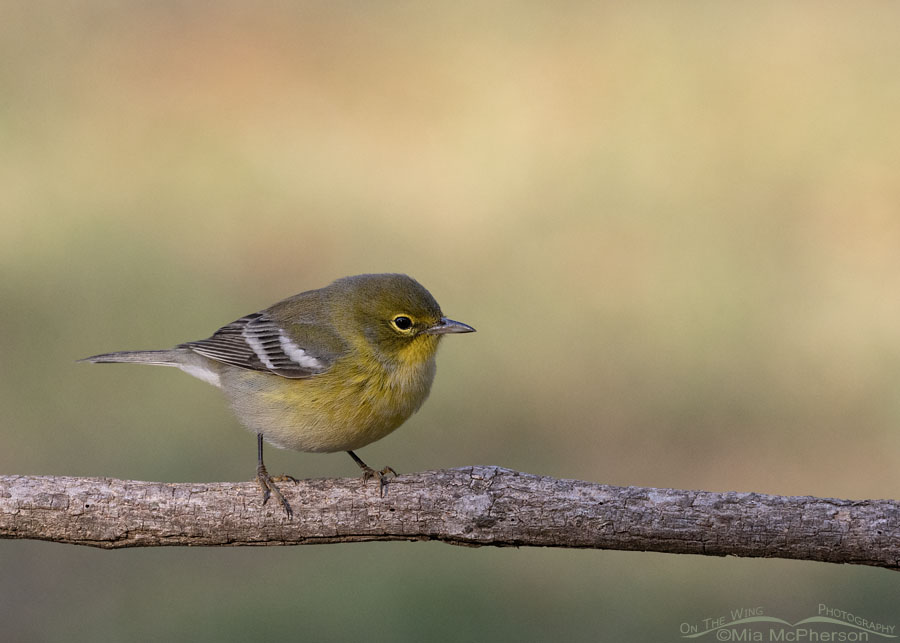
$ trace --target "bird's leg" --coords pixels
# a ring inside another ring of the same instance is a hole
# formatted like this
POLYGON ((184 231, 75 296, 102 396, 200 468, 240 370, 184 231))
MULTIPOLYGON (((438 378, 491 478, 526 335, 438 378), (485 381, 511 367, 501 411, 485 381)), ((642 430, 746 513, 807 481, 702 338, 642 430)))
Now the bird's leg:
POLYGON ((380 496, 383 497, 384 493, 384 489, 387 484, 387 477, 389 473, 395 477, 398 475, 392 467, 388 466, 379 471, 374 470, 366 464, 351 450, 346 451, 362 470, 362 479, 364 483, 373 477, 378 479, 380 484, 380 496))
POLYGON ((263 493, 263 504, 264 506, 273 494, 281 503, 289 520, 293 515, 292 509, 275 483, 276 481, 281 482, 290 481, 294 483, 299 482, 290 475, 284 475, 272 477, 268 473, 263 461, 263 439, 261 434, 258 434, 258 452, 257 481, 263 493))

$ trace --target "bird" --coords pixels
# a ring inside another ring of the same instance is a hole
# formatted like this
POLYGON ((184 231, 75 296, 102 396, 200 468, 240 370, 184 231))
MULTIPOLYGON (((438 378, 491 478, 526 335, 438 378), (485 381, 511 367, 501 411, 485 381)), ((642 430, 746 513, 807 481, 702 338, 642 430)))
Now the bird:
POLYGON ((94 355, 78 361, 96 363, 135 363, 175 367, 222 390, 238 420, 257 437, 257 479, 265 506, 272 495, 280 502, 289 520, 294 512, 276 483, 298 480, 292 476, 270 476, 263 461, 263 441, 280 448, 319 453, 347 452, 362 471, 363 483, 377 477, 382 495, 389 475, 398 475, 390 465, 375 471, 358 457, 355 451, 390 434, 420 408, 429 394, 436 373, 435 356, 443 335, 475 332, 474 327, 445 317, 436 300, 418 281, 404 274, 363 274, 341 278, 322 288, 302 292, 223 326, 206 339, 185 342, 164 350, 122 351, 94 355))

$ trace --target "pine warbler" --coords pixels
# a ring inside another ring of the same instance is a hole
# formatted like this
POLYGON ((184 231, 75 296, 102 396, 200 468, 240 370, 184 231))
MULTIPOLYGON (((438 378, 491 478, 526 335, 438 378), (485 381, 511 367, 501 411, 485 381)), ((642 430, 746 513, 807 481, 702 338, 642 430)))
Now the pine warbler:
POLYGON ((173 366, 223 390, 240 422, 257 435, 258 451, 257 479, 265 502, 274 494, 290 518, 292 509, 275 483, 295 479, 289 476, 270 477, 262 460, 263 439, 278 447, 310 452, 347 452, 363 471, 363 481, 376 477, 383 487, 387 474, 397 474, 390 466, 376 472, 357 457, 354 451, 391 433, 420 408, 429 393, 435 374, 435 353, 444 334, 473 332, 475 328, 446 318, 432 295, 415 280, 403 274, 369 274, 342 278, 321 289, 303 292, 224 326, 207 339, 180 344, 169 350, 113 352, 82 359, 99 364, 125 362, 173 366))

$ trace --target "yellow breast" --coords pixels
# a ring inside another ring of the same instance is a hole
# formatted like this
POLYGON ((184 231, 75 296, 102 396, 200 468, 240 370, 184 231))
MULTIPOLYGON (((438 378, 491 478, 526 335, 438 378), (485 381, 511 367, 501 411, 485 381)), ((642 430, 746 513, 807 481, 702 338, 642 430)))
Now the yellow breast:
POLYGON ((427 398, 435 373, 434 351, 423 360, 405 359, 386 365, 373 357, 338 360, 326 373, 306 379, 289 379, 259 372, 236 369, 225 375, 230 385, 222 388, 229 394, 236 414, 249 429, 262 435, 270 442, 280 447, 313 452, 331 452, 357 449, 385 436, 397 428, 417 410, 427 398))

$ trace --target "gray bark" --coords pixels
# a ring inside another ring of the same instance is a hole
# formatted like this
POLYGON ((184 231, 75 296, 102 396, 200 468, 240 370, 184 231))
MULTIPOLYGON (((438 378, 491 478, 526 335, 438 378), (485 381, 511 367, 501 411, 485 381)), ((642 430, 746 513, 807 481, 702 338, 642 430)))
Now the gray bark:
POLYGON ((0 476, 0 538, 36 539, 97 547, 282 545, 397 540, 434 540, 466 546, 536 546, 609 549, 796 559, 900 568, 900 502, 892 500, 849 500, 614 486, 537 476, 486 465, 402 475, 390 481, 382 498, 377 483, 364 484, 360 479, 315 479, 279 485, 295 512, 291 521, 274 498, 263 507, 257 483, 170 483, 45 476, 0 476))

